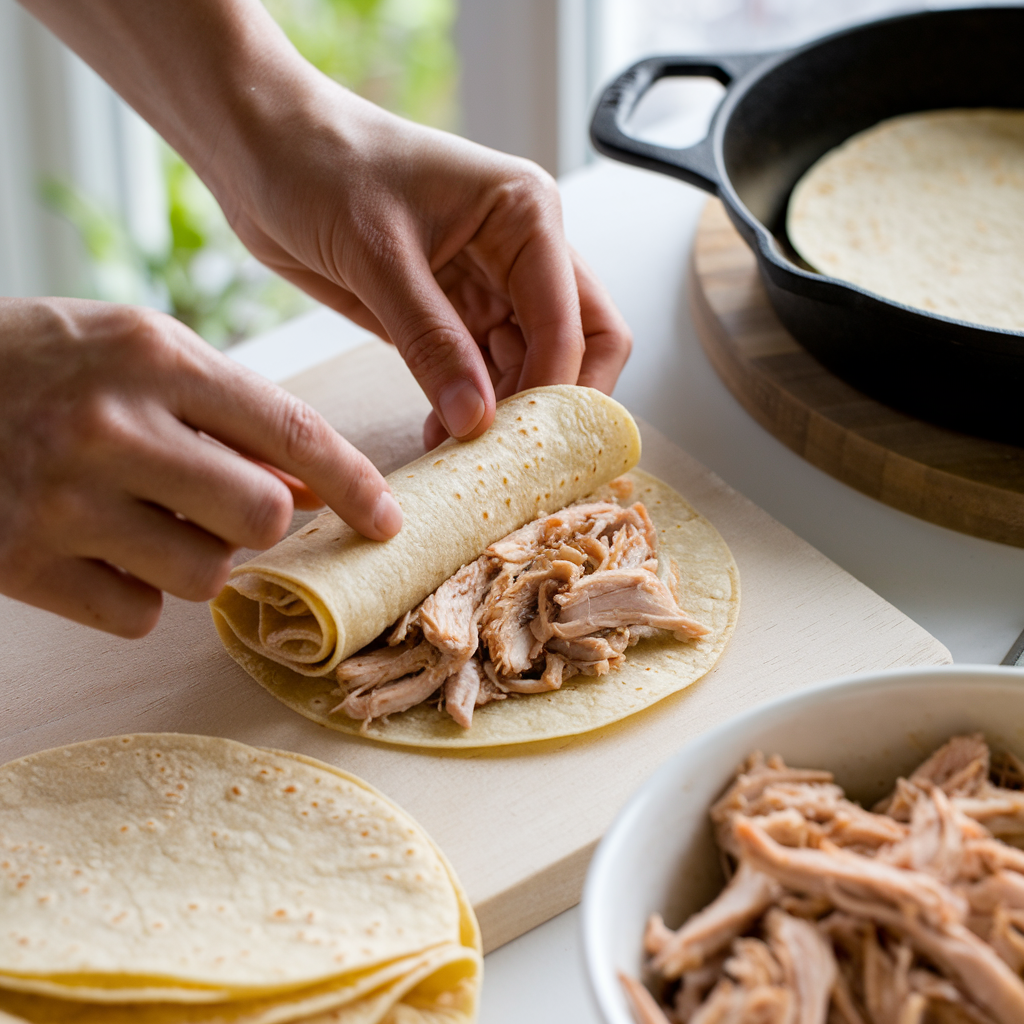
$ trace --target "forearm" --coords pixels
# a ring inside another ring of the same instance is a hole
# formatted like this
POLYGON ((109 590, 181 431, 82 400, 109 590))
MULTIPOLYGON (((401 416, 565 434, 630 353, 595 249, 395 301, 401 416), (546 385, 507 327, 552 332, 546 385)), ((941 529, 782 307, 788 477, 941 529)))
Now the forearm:
POLYGON ((284 121, 301 112, 318 90, 320 75, 301 58, 258 0, 21 0, 22 4, 95 69, 123 97, 184 157, 219 195, 238 189, 237 179, 252 161, 258 138, 267 125, 284 121), (228 188, 224 179, 229 175, 236 179, 228 188))

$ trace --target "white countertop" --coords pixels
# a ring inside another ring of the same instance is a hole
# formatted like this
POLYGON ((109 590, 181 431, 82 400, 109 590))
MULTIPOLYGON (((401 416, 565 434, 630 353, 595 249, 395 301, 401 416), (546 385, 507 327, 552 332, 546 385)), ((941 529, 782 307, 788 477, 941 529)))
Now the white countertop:
MULTIPOLYGON (((687 262, 704 195, 672 179, 602 161, 563 180, 562 191, 568 237, 605 283, 634 333, 635 349, 615 396, 736 488, 936 636, 960 663, 999 663, 1024 626, 1024 551, 965 536, 914 518, 868 498, 814 468, 769 435, 737 403, 716 376, 701 349, 689 315, 686 288, 687 262)), ((578 911, 572 909, 488 956, 481 1024, 600 1024, 589 1000, 579 954, 578 911)), ((329 311, 317 311, 232 350, 231 355, 273 379, 282 379, 364 341, 365 333, 329 311)))

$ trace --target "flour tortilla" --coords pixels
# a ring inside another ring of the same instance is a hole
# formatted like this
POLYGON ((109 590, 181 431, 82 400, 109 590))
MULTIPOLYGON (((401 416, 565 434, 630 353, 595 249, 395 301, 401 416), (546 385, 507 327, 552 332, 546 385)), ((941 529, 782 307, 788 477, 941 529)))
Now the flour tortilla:
POLYGON ((788 237, 797 252, 812 268, 903 304, 943 316, 1012 331, 1024 331, 1024 110, 968 109, 916 113, 890 119, 856 135, 821 158, 798 182, 790 200, 787 223, 788 237))
MULTIPOLYGON (((681 607, 712 630, 707 636, 681 643, 668 635, 643 641, 627 651, 624 666, 601 677, 574 676, 557 691, 512 697, 476 708, 468 731, 428 703, 374 722, 361 734, 393 744, 440 748, 469 748, 519 744, 583 733, 625 718, 688 686, 706 673, 720 657, 735 627, 740 603, 739 571, 723 538, 712 525, 666 483, 640 470, 625 474, 635 487, 629 501, 640 500, 645 504, 658 531, 659 567, 663 573, 672 559, 678 564, 681 607)), ((282 702, 310 719, 338 731, 360 735, 362 723, 330 712, 341 700, 330 692, 338 686, 334 676, 309 679, 252 651, 220 620, 217 627, 228 651, 243 668, 282 702)), ((595 490, 594 500, 614 500, 613 492, 607 487, 595 490)), ((420 601, 419 596, 401 608, 394 618, 420 601)), ((475 558, 481 553, 483 544, 465 558, 475 558)))
POLYGON ((430 964, 376 994, 333 1013, 329 1013, 305 1019, 303 1024, 471 1024, 476 1020, 482 969, 481 955, 464 950, 459 956, 450 956, 444 963, 430 964))
POLYGON ((293 1021, 308 1024, 379 1024, 387 1014, 413 1022, 433 1023, 423 1012, 438 1009, 448 1012, 450 1024, 468 1024, 475 1019, 482 971, 481 952, 450 942, 422 954, 338 981, 282 996, 202 1006, 169 1003, 114 1005, 108 1003, 80 1002, 0 990, 0 1022, 12 1021, 21 1024, 286 1024, 293 1021))
MULTIPOLYGON (((445 859, 413 820, 362 781, 312 759, 208 737, 161 734, 114 737, 36 754, 0 767, 0 986, 95 1001, 122 1002, 139 997, 186 1003, 201 999, 265 999, 289 992, 317 998, 314 1009, 352 1001, 392 977, 397 959, 418 970, 431 950, 480 951, 479 933, 472 912, 445 859)), ((266 1013, 269 1004, 250 1008, 261 1013, 222 1018, 236 1024, 296 1018, 266 1013)), ((182 1006, 183 1020, 207 1021, 205 1006, 182 1006)), ((0 1009, 17 1015, 18 1009, 0 1000, 0 1009)))
POLYGON ((232 653, 239 645, 299 675, 322 676, 365 645, 490 544, 545 511, 561 508, 636 465, 640 454, 639 431, 624 407, 594 389, 564 386, 532 389, 499 403, 493 425, 481 438, 465 443, 450 441, 387 477, 406 519, 398 536, 384 543, 365 540, 332 513, 325 513, 287 539, 234 570, 227 586, 211 605, 218 630, 232 653))

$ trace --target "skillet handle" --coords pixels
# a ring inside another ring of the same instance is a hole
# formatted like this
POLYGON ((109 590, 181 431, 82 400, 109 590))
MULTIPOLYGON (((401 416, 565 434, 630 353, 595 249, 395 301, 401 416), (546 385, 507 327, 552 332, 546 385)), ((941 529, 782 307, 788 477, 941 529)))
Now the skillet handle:
POLYGON ((656 56, 638 62, 624 72, 604 90, 592 119, 590 133, 592 143, 597 151, 616 160, 672 176, 717 195, 721 184, 715 165, 710 135, 691 147, 675 149, 642 141, 627 134, 622 127, 645 93, 660 79, 668 77, 712 77, 726 86, 774 54, 759 53, 722 56, 656 56))

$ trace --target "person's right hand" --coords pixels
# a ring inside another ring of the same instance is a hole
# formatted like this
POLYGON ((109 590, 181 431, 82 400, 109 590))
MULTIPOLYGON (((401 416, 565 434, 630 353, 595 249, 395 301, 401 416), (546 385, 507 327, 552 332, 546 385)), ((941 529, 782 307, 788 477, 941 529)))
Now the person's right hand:
POLYGON ((305 403, 216 352, 179 322, 146 309, 64 299, 0 299, 0 593, 125 637, 141 637, 155 625, 162 606, 161 590, 192 601, 213 598, 227 579, 232 553, 239 547, 267 548, 285 535, 295 507, 319 507, 321 498, 353 527, 372 539, 386 539, 399 531, 402 514, 378 470, 305 403))

